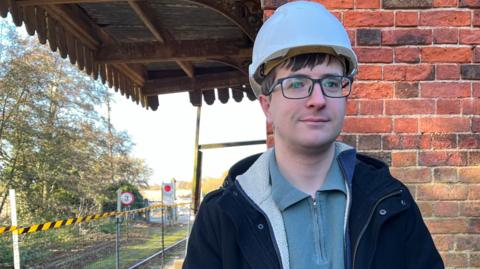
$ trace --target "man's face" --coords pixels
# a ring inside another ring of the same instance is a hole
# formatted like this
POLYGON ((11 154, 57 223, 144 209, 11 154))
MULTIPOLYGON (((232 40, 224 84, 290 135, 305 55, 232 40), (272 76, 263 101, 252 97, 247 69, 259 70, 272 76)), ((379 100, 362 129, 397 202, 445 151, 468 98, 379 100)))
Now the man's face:
MULTIPOLYGON (((309 151, 328 148, 335 140, 342 130, 345 115, 346 105, 346 98, 335 98, 325 97, 322 93, 319 83, 315 83, 312 94, 308 97, 304 99, 288 99, 283 96, 280 87, 276 87, 270 98, 260 94, 259 99, 268 122, 273 124, 276 144, 281 143, 285 146, 294 149, 301 149, 309 151)), ((343 75, 343 68, 340 62, 334 58, 312 68, 306 67, 294 72, 284 67, 278 67, 277 70, 276 80, 289 76, 296 75, 305 75, 315 79, 322 78, 328 75, 335 75, 339 76, 343 75)))

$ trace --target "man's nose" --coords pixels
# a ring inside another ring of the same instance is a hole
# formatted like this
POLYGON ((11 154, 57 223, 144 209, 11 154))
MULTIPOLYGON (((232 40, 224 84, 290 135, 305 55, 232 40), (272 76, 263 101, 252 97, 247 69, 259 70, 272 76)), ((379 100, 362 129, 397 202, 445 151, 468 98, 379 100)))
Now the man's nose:
POLYGON ((321 83, 314 83, 311 95, 308 97, 307 104, 308 107, 321 107, 325 106, 326 102, 325 97, 323 94, 320 84, 321 83))

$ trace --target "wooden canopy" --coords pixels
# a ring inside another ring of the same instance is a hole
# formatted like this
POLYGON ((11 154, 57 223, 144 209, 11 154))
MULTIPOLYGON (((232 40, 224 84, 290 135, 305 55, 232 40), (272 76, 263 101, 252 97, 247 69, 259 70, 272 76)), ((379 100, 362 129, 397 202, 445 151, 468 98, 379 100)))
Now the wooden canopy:
POLYGON ((40 43, 44 44, 48 41, 51 51, 58 51, 62 58, 69 57, 70 62, 96 79, 100 78, 102 82, 144 107, 156 110, 159 104, 158 94, 188 91, 191 103, 196 106, 201 105, 203 98, 207 104, 212 104, 217 97, 224 104, 232 97, 239 103, 245 95, 251 100, 256 99, 249 85, 247 73, 255 35, 262 23, 263 13, 260 0, 153 0, 146 1, 122 0, 0 0, 0 15, 5 18, 10 11, 14 22, 19 27, 24 22, 28 33, 32 35, 37 34, 40 43))

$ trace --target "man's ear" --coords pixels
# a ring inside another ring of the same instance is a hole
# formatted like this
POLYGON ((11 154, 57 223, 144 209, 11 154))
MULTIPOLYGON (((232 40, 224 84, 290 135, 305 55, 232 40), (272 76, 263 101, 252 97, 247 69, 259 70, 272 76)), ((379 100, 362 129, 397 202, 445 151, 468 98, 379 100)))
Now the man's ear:
POLYGON ((272 123, 272 121, 270 109, 271 96, 267 96, 262 94, 258 96, 258 100, 259 100, 261 106, 266 118, 267 122, 268 123, 272 123))

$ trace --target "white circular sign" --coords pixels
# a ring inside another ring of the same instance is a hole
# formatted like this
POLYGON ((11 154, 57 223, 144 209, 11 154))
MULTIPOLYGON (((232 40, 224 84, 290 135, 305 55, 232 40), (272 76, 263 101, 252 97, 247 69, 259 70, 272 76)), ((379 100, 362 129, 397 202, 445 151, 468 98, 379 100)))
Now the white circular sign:
POLYGON ((123 192, 122 194, 121 192, 120 199, 121 203, 126 206, 131 205, 134 201, 134 197, 133 193, 129 192, 123 192))

